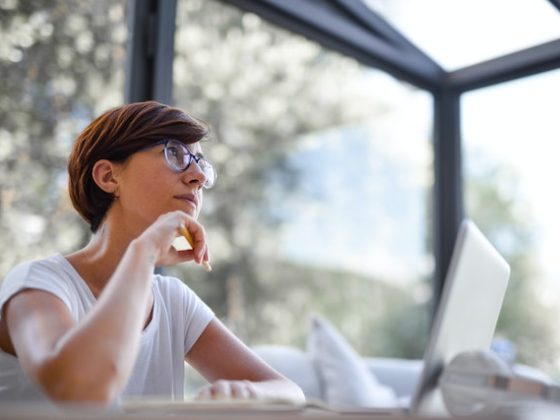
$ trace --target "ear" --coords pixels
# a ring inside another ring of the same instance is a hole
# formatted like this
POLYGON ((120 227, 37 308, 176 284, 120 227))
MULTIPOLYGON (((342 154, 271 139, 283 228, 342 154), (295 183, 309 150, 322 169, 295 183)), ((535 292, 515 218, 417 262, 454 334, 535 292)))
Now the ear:
POLYGON ((92 171, 92 178, 99 188, 105 192, 116 195, 118 192, 119 186, 118 181, 119 165, 106 159, 101 159, 94 164, 92 171))

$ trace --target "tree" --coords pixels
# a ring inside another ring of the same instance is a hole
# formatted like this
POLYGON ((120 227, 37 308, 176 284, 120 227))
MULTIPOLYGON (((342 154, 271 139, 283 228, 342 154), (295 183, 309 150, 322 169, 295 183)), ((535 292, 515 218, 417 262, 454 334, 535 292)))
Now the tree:
POLYGON ((0 271, 1 277, 18 262, 58 251, 68 251, 88 241, 88 228, 71 208, 66 190, 66 161, 73 139, 88 122, 102 110, 122 101, 126 30, 124 3, 105 0, 92 2, 27 0, 23 1, 4 1, 0 3, 0 34, 2 41, 0 52, 0 176, 2 180, 0 187, 1 212, 0 271))
POLYGON ((483 167, 479 166, 467 182, 466 199, 468 213, 477 223, 510 264, 511 274, 506 295, 497 328, 497 335, 502 336, 514 342, 518 352, 518 361, 540 368, 549 373, 559 375, 559 370, 556 361, 560 344, 556 339, 555 326, 551 321, 554 317, 553 308, 545 306, 538 295, 540 276, 535 259, 535 240, 531 232, 531 214, 519 205, 523 202, 517 196, 517 174, 510 169, 496 165, 483 167))

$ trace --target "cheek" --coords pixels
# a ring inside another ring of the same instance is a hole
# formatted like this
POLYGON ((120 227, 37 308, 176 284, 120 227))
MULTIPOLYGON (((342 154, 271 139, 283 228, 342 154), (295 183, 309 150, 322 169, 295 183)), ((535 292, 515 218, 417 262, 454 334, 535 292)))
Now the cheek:
POLYGON ((134 189, 136 194, 144 198, 148 199, 160 190, 158 186, 157 178, 150 172, 147 171, 140 173, 134 181, 134 189))
POLYGON ((142 171, 137 171, 134 177, 131 177, 126 181, 130 181, 125 186, 127 193, 129 204, 136 203, 144 208, 157 206, 162 203, 167 195, 168 188, 166 187, 169 183, 162 179, 161 173, 155 171, 146 170, 142 171))

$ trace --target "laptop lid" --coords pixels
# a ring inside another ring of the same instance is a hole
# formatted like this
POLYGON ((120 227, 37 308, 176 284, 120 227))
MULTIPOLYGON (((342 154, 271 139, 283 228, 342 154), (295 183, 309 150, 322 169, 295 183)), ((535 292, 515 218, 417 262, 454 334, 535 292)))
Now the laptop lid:
POLYGON ((460 227, 447 274, 439 306, 437 310, 424 356, 424 367, 412 399, 410 409, 412 413, 422 415, 448 415, 437 382, 442 369, 457 354, 465 351, 489 349, 495 330, 509 278, 510 270, 509 265, 484 236, 472 221, 464 220, 460 227))

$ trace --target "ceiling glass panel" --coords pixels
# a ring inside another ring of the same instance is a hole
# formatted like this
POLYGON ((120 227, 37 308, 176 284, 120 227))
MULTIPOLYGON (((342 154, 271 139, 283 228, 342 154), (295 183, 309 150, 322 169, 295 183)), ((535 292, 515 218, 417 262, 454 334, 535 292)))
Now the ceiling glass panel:
POLYGON ((560 12, 545 0, 399 0, 362 0, 376 11, 445 69, 450 71, 560 38, 560 12))

